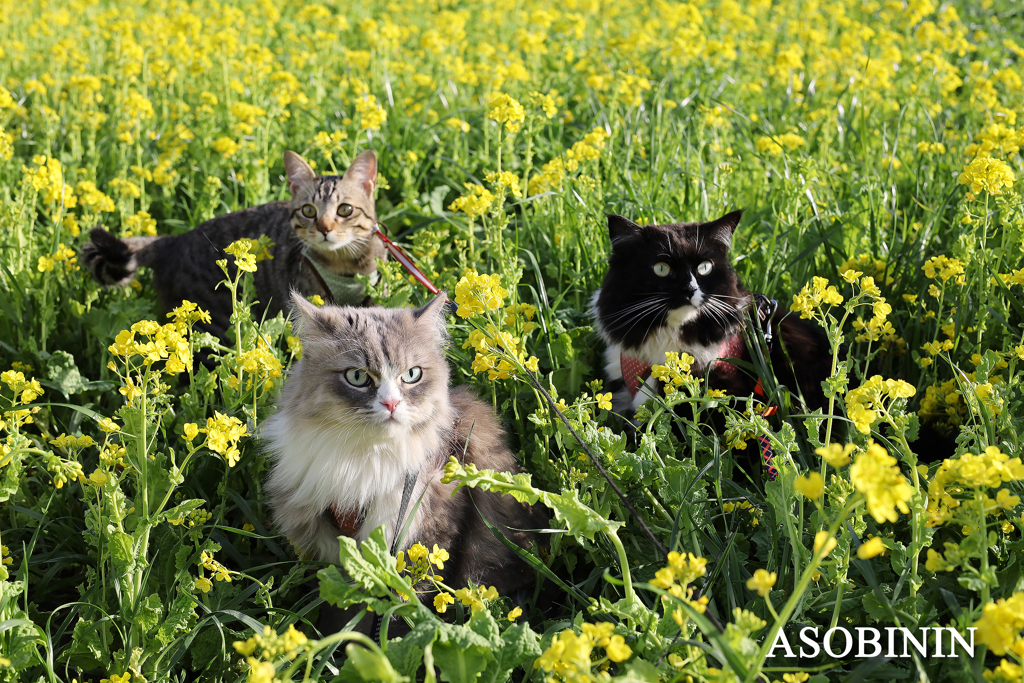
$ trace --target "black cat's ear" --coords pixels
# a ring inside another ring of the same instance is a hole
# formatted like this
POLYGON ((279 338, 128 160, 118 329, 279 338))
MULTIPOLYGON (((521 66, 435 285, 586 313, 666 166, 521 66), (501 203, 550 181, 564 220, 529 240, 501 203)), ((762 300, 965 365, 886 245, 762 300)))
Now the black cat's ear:
POLYGON ((641 226, 622 216, 614 214, 607 214, 609 234, 613 249, 617 243, 636 235, 641 230, 641 226))
POLYGON ((303 341, 309 341, 310 335, 318 333, 325 335, 332 335, 337 332, 334 322, 331 317, 321 308, 310 302, 296 290, 291 290, 292 306, 292 320, 294 329, 303 341))
POLYGON ((372 198, 376 183, 378 165, 375 153, 371 150, 365 150, 358 155, 353 161, 343 176, 343 180, 357 183, 363 189, 367 196, 372 198))
POLYGON ((290 150, 284 151, 284 162, 286 173, 288 179, 290 192, 294 197, 300 187, 315 180, 317 175, 305 160, 300 155, 290 150))
POLYGON ((740 221, 744 209, 740 209, 729 213, 714 221, 702 224, 699 228, 704 235, 723 246, 725 250, 731 249, 733 234, 740 221))

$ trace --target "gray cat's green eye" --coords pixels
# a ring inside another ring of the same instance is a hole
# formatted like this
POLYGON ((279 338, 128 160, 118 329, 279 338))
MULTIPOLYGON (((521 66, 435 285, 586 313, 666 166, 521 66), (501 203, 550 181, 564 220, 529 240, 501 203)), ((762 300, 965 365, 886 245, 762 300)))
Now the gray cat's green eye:
POLYGON ((312 218, 316 217, 317 213, 316 207, 311 204, 306 204, 301 207, 301 213, 304 217, 308 218, 312 218))
POLYGON ((356 387, 366 387, 370 382, 370 376, 365 370, 354 368, 348 368, 343 374, 347 382, 356 387))
POLYGON ((353 212, 353 206, 345 203, 339 205, 337 212, 339 216, 346 217, 350 216, 353 212))
POLYGON ((656 276, 663 277, 667 277, 671 271, 671 267, 667 263, 659 262, 654 264, 652 268, 656 276))
POLYGON ((401 376, 401 380, 405 383, 409 383, 410 384, 418 382, 422 376, 422 369, 418 366, 414 366, 408 370, 401 376))
POLYGON ((697 273, 702 276, 707 275, 713 270, 713 263, 710 261, 702 261, 697 267, 697 273))

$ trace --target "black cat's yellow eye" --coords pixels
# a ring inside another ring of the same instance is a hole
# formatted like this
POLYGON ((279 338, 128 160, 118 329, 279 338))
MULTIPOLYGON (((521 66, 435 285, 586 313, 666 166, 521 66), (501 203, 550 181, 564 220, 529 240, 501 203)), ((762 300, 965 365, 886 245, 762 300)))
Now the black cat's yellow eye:
POLYGON ((656 276, 663 277, 667 277, 671 271, 671 267, 667 263, 659 262, 654 264, 652 268, 656 276))
POLYGON ((402 382, 410 384, 418 382, 422 376, 422 369, 418 366, 414 366, 405 372, 401 377, 402 382))
POLYGON ((353 212, 353 206, 348 204, 343 203, 338 206, 337 212, 339 216, 346 217, 350 216, 353 212))
POLYGON ((703 261, 697 266, 696 270, 698 274, 703 276, 707 275, 712 271, 714 266, 712 261, 703 261))
POLYGON ((347 382, 353 386, 361 388, 367 386, 370 382, 370 376, 365 370, 356 368, 350 368, 344 371, 343 375, 347 382))
POLYGON ((308 218, 312 218, 316 217, 317 213, 316 207, 311 204, 306 204, 301 207, 301 213, 304 217, 308 218))

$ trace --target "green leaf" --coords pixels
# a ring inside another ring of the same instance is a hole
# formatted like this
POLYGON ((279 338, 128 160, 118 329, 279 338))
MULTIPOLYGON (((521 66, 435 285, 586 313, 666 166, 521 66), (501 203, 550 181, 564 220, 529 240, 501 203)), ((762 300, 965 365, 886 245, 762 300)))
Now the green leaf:
POLYGON ((362 680, 368 683, 403 683, 410 679, 406 676, 402 676, 394 669, 389 661, 378 648, 368 649, 355 643, 350 643, 346 648, 346 655, 352 663, 362 680))
POLYGON ((489 665, 479 680, 489 683, 499 683, 509 679, 509 674, 514 668, 521 667, 529 671, 532 667, 532 662, 542 654, 539 635, 530 629, 528 623, 524 622, 509 627, 501 634, 500 647, 492 650, 494 657, 494 662, 489 665))
POLYGON ((343 609, 364 602, 368 596, 357 586, 352 584, 344 578, 338 568, 333 565, 318 571, 317 576, 319 580, 320 597, 328 603, 343 609))
POLYGON ((158 519, 157 522, 165 520, 172 520, 176 521, 181 519, 189 513, 205 504, 207 501, 200 499, 189 499, 174 507, 163 512, 158 519))
POLYGON ((478 675, 482 673, 493 659, 491 643, 465 626, 454 626, 441 623, 437 639, 433 647, 433 656, 441 679, 450 683, 476 683, 478 675))
POLYGON ((179 594, 172 604, 167 616, 162 622, 153 636, 164 645, 170 644, 178 633, 186 631, 194 623, 196 602, 191 593, 179 587, 179 594))
POLYGON ((135 615, 135 624, 141 628, 143 633, 146 633, 153 629, 159 622, 164 610, 163 606, 159 598, 156 594, 150 594, 140 603, 135 615))

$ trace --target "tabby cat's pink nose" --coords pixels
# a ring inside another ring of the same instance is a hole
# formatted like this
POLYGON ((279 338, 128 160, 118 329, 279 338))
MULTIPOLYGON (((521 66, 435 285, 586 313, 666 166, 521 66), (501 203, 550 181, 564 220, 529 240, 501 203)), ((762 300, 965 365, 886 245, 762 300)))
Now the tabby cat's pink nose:
POLYGON ((331 227, 323 223, 318 222, 316 225, 317 230, 325 235, 331 231, 331 227))
POLYGON ((390 413, 394 413, 395 410, 400 402, 400 400, 394 399, 388 399, 386 400, 382 400, 381 403, 383 405, 388 409, 390 413))

